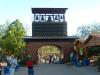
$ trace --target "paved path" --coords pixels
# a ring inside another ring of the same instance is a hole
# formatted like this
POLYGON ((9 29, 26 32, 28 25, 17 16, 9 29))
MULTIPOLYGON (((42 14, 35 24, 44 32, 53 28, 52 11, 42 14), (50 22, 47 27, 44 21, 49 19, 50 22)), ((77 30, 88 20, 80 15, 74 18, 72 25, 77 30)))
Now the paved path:
MULTIPOLYGON (((78 67, 72 66, 68 66, 64 64, 43 64, 35 66, 35 75, 100 75, 100 72, 97 72, 94 68, 90 67, 78 67)), ((21 67, 19 71, 15 73, 17 74, 15 75, 27 75, 27 68, 25 67, 21 67)))

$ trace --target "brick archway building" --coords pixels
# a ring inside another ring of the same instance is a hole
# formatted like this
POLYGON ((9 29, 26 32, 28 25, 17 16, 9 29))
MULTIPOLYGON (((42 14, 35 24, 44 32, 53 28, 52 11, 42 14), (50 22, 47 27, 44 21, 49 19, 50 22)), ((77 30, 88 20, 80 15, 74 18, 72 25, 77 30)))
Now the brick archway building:
POLYGON ((67 22, 65 20, 65 13, 67 9, 68 8, 32 8, 33 17, 32 28, 32 36, 28 36, 24 38, 26 42, 27 48, 27 54, 31 54, 32 55, 35 62, 36 64, 38 61, 38 56, 37 56, 38 54, 37 53, 39 48, 43 46, 48 45, 48 44, 51 45, 59 46, 63 51, 64 57, 64 61, 66 61, 69 53, 70 53, 71 49, 72 51, 74 46, 74 40, 77 38, 74 36, 67 36, 67 22))

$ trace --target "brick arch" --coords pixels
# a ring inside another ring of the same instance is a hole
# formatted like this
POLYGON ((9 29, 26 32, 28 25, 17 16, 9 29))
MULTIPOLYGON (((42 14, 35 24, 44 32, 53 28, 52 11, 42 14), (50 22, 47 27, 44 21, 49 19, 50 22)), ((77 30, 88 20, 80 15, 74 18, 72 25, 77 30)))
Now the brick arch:
MULTIPOLYGON (((41 52, 38 52, 41 48, 49 46, 53 46, 51 48, 55 47, 59 49, 56 50, 60 52, 56 54, 59 55, 59 58, 62 57, 63 53, 63 49, 61 47, 54 44, 45 44, 47 45, 43 45, 39 48, 38 49, 37 51, 39 56, 41 54, 41 52)), ((49 57, 49 53, 45 56, 49 57)), ((39 59, 40 59, 38 55, 38 61, 39 63, 39 59)), ((45 57, 43 53, 41 56, 43 55, 45 57)), ((47 50, 48 52, 48 49, 47 50)), ((54 54, 53 53, 53 55, 54 55, 54 54)))
MULTIPOLYGON (((54 44, 44 44, 46 45, 41 45, 38 49, 44 46, 49 46, 47 45, 54 46, 55 46, 59 48, 62 53, 64 50, 61 46, 54 44)), ((37 51, 38 51, 38 50, 37 49, 37 51)))
POLYGON ((65 63, 67 59, 67 57, 69 53, 73 48, 74 45, 73 42, 60 41, 54 42, 44 42, 46 41, 42 42, 33 42, 31 41, 26 43, 27 47, 27 52, 26 50, 27 54, 31 54, 35 63, 39 62, 38 61, 38 55, 37 57, 38 53, 37 52, 40 47, 47 45, 51 45, 59 47, 63 50, 64 57, 65 63))
POLYGON ((45 44, 40 46, 39 48, 40 48, 44 46, 50 45, 51 46, 55 46, 59 48, 61 49, 59 50, 63 50, 63 48, 59 45, 52 43, 50 44, 45 44))

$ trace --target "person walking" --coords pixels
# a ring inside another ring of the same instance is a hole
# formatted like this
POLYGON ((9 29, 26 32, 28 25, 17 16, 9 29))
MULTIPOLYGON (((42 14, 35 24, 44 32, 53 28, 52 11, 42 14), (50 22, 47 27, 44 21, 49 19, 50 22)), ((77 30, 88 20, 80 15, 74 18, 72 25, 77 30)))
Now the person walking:
POLYGON ((17 59, 14 58, 14 55, 12 55, 11 58, 10 62, 9 60, 10 66, 10 75, 14 75, 16 66, 17 64, 17 59))
POLYGON ((70 54, 70 61, 72 64, 72 61, 74 53, 72 51, 70 54))
POLYGON ((4 75, 9 75, 9 63, 7 59, 6 60, 7 65, 5 66, 4 67, 4 75))
POLYGON ((27 60, 26 64, 28 69, 28 75, 34 75, 33 62, 31 57, 27 60))

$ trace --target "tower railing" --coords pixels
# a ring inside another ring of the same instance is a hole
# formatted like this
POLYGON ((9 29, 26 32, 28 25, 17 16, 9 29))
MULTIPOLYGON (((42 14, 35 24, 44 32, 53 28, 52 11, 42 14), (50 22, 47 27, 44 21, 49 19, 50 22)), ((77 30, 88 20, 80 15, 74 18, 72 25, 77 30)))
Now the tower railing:
POLYGON ((34 22, 65 22, 65 15, 63 14, 33 14, 33 19, 32 17, 33 21, 34 22))

